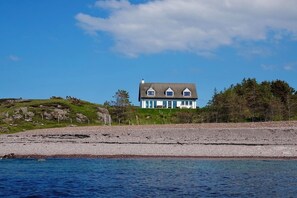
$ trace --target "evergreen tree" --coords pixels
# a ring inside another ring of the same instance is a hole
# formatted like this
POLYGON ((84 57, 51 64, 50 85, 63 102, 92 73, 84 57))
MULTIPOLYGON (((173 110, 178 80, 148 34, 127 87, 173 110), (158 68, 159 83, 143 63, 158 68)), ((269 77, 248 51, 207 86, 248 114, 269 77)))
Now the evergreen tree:
POLYGON ((110 106, 110 113, 112 117, 113 118, 117 120, 119 124, 124 123, 126 124, 128 120, 129 116, 129 108, 131 105, 129 94, 127 91, 123 90, 118 90, 113 97, 114 100, 113 100, 109 102, 105 102, 106 105, 110 106))
POLYGON ((210 122, 229 122, 252 121, 263 121, 284 120, 288 120, 292 118, 297 118, 297 96, 296 91, 285 82, 278 80, 270 82, 269 81, 265 81, 259 84, 255 79, 244 79, 241 83, 234 86, 232 85, 227 89, 218 93, 216 90, 212 99, 208 104, 207 109, 209 109, 210 122))

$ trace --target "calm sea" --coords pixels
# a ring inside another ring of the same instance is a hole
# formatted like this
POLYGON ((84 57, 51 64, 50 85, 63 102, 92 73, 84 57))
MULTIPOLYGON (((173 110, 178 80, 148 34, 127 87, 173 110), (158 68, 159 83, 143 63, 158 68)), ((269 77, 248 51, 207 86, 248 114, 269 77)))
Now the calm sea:
POLYGON ((11 160, 0 160, 0 197, 297 197, 297 161, 275 160, 212 160, 190 159, 48 159, 44 161, 17 159, 11 160))

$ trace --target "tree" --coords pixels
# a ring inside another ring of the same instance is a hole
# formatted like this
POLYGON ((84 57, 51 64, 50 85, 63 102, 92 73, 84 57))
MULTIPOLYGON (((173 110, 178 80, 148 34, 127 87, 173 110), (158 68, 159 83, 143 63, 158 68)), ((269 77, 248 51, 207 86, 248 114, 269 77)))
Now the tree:
POLYGON ((207 108, 209 111, 210 122, 229 122, 252 121, 262 121, 283 120, 296 119, 297 115, 297 96, 296 91, 285 82, 278 80, 270 82, 266 81, 259 83, 254 79, 244 79, 241 83, 234 86, 232 85, 227 89, 218 93, 216 90, 212 99, 208 104, 207 108))
POLYGON ((118 90, 113 97, 115 99, 112 101, 112 105, 118 107, 127 107, 131 105, 131 103, 129 99, 129 93, 127 91, 123 90, 118 90))
POLYGON ((113 100, 109 102, 105 102, 105 105, 110 106, 110 112, 112 117, 117 120, 119 124, 124 123, 126 123, 129 117, 129 108, 131 105, 129 94, 127 91, 123 90, 118 90, 113 97, 114 100, 113 100))

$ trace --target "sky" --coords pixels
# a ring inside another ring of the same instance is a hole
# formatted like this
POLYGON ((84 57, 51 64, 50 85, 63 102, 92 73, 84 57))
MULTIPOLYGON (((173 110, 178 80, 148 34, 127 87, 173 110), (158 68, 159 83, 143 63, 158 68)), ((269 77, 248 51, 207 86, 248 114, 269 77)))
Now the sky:
POLYGON ((0 98, 8 98, 45 99, 54 96, 71 96, 92 102, 101 104, 110 100, 118 89, 129 91, 131 103, 138 106, 138 86, 142 79, 148 82, 195 83, 199 97, 197 105, 203 108, 212 97, 215 89, 221 91, 233 84, 239 83, 245 78, 256 78, 258 82, 277 80, 284 80, 297 90, 297 0, 135 0, 28 0, 24 1, 16 0, 0 0, 0 98))

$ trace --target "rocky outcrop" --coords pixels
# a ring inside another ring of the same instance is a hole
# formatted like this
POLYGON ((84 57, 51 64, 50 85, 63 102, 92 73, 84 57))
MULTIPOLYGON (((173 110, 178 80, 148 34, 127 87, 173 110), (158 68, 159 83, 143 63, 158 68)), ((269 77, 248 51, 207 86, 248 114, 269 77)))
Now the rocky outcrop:
POLYGON ((19 107, 21 108, 17 108, 11 113, 8 112, 8 111, 1 114, 0 119, 2 116, 2 121, 7 124, 10 124, 15 122, 16 121, 20 120, 24 120, 28 122, 32 122, 33 118, 36 115, 33 112, 28 110, 28 107, 19 107))
POLYGON ((112 122, 111 117, 109 113, 108 109, 100 107, 98 107, 97 110, 97 114, 98 120, 105 124, 106 125, 111 125, 112 122))
MULTIPOLYGON (((22 127, 27 128, 32 125, 33 126, 29 128, 37 128, 40 126, 45 126, 48 124, 53 125, 53 123, 65 123, 70 125, 68 126, 75 126, 75 124, 104 124, 111 125, 111 118, 109 112, 106 108, 96 106, 94 110, 94 104, 89 104, 86 102, 80 101, 80 104, 73 103, 69 104, 69 101, 64 101, 58 102, 54 101, 42 101, 42 104, 38 104, 38 102, 27 101, 21 100, 1 100, 0 98, 0 106, 4 109, 0 113, 0 133, 7 133, 11 130, 16 131, 23 130, 22 127)), ((72 97, 71 100, 75 100, 72 97)), ((55 99, 58 100, 63 100, 61 99, 55 99)))
POLYGON ((15 154, 14 153, 10 153, 10 154, 5 155, 1 158, 4 159, 12 159, 16 158, 15 154))
POLYGON ((43 113, 43 118, 47 120, 53 120, 64 121, 69 120, 69 114, 70 110, 68 109, 60 109, 56 108, 52 110, 50 109, 49 109, 43 113))
POLYGON ((0 133, 8 133, 9 132, 9 128, 7 127, 2 126, 1 128, 0 126, 0 133))
POLYGON ((88 117, 84 115, 81 113, 77 113, 76 116, 76 121, 79 123, 89 123, 89 121, 88 117))

